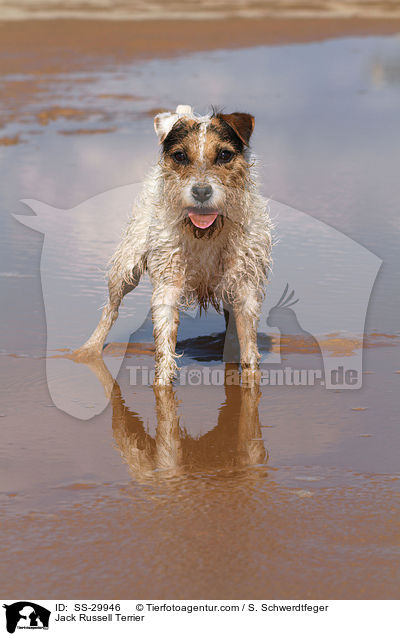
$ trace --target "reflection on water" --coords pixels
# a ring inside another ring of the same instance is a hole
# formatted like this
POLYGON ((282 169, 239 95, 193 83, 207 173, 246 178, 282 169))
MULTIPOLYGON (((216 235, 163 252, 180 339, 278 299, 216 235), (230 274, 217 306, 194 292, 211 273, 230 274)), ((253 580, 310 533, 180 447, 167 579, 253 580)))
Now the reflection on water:
POLYGON ((114 437, 124 459, 128 464, 132 475, 136 478, 148 477, 154 470, 162 470, 178 476, 184 472, 204 472, 220 470, 235 470, 263 463, 267 458, 262 438, 258 412, 258 403, 261 395, 257 387, 244 387, 237 385, 225 386, 225 401, 218 414, 218 422, 215 428, 196 439, 180 428, 176 395, 171 387, 154 387, 157 417, 157 427, 155 440, 146 433, 143 422, 137 414, 125 406, 118 384, 115 385, 111 400, 113 412, 112 420, 114 437))
POLYGON ((140 480, 155 476, 168 477, 194 473, 238 470, 246 467, 266 463, 267 455, 261 433, 258 406, 261 395, 257 382, 251 382, 248 386, 240 384, 239 364, 225 364, 225 400, 219 409, 217 425, 205 433, 195 437, 180 425, 179 404, 176 394, 172 386, 162 387, 154 387, 155 405, 157 424, 154 437, 149 433, 141 416, 125 404, 119 383, 114 380, 102 358, 98 357, 86 364, 102 384, 105 394, 111 401, 113 435, 119 449, 133 477, 140 480))

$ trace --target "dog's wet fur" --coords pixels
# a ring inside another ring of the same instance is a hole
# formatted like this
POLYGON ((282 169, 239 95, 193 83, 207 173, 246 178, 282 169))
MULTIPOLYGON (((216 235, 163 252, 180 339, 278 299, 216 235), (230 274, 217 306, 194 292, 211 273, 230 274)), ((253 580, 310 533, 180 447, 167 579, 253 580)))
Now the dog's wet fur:
POLYGON ((147 177, 125 234, 113 258, 109 276, 109 299, 98 326, 90 338, 76 353, 78 359, 101 354, 105 339, 118 314, 118 309, 123 296, 136 287, 144 270, 149 273, 153 286, 152 311, 156 352, 156 385, 166 385, 172 382, 176 370, 175 351, 180 309, 196 303, 206 309, 210 303, 219 310, 223 307, 234 316, 240 344, 242 368, 250 372, 257 371, 259 358, 256 341, 256 330, 270 263, 271 233, 266 200, 257 192, 255 160, 248 145, 254 126, 254 117, 245 113, 226 114, 216 111, 206 116, 195 115, 190 107, 179 106, 176 113, 161 113, 155 117, 154 124, 161 146, 160 160, 147 177))

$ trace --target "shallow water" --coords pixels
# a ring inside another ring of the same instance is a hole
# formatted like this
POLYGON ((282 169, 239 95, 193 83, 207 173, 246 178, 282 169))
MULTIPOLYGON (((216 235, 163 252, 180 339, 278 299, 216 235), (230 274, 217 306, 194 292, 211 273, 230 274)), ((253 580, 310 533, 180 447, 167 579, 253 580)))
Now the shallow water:
MULTIPOLYGON (((399 451, 397 400, 400 371, 398 339, 399 194, 400 41, 397 37, 343 38, 321 43, 209 52, 173 59, 109 65, 96 71, 45 76, 3 76, 4 99, 2 137, 18 143, 0 146, 1 233, 0 278, 3 328, 0 337, 2 379, 2 501, 6 520, 4 541, 10 558, 29 559, 33 597, 56 598, 61 596, 183 598, 392 598, 397 588, 399 451), (362 385, 359 390, 328 390, 319 382, 312 386, 262 386, 260 390, 223 385, 223 318, 214 312, 205 317, 190 312, 184 315, 179 333, 183 369, 214 373, 214 384, 197 386, 194 381, 160 393, 132 380, 132 367, 153 368, 147 282, 132 294, 110 340, 115 343, 137 342, 123 359, 124 346, 106 350, 106 367, 87 369, 84 384, 79 377, 81 366, 57 357, 46 361, 46 311, 49 355, 79 345, 95 323, 104 294, 104 268, 128 213, 133 191, 158 155, 151 114, 179 103, 192 103, 202 113, 212 104, 251 111, 257 119, 253 147, 260 159, 260 181, 276 223, 275 265, 259 338, 265 368, 322 369, 324 360, 346 360, 359 365, 365 310, 373 287, 367 313, 362 385), (295 328, 284 328, 271 313, 288 281, 298 297, 295 328), (43 235, 20 225, 9 213, 29 214, 21 199, 28 199, 40 218, 26 217, 47 235, 40 264, 43 235), (111 371, 119 375, 108 405, 111 371), (102 554, 101 567, 96 558, 99 544, 102 554), (58 577, 62 562, 65 579, 58 577)), ((29 596, 25 574, 21 569, 9 581, 5 597, 29 596)))

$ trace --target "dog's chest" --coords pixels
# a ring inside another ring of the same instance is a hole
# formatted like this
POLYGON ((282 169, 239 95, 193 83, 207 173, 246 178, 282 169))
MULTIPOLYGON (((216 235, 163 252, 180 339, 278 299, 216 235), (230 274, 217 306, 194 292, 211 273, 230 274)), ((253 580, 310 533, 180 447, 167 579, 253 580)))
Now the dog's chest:
POLYGON ((227 241, 223 233, 211 239, 194 238, 190 235, 166 236, 164 242, 162 236, 158 236, 155 246, 147 262, 147 266, 153 286, 179 289, 182 304, 187 305, 197 301, 201 306, 206 307, 211 304, 217 307, 222 299, 229 281, 225 280, 237 258, 235 246, 232 241, 227 241))
POLYGON ((185 280, 185 286, 189 289, 195 290, 199 289, 203 290, 208 288, 214 292, 223 277, 225 257, 224 252, 221 245, 213 245, 205 241, 197 240, 183 246, 182 255, 182 260, 184 264, 185 270, 184 276, 185 280))

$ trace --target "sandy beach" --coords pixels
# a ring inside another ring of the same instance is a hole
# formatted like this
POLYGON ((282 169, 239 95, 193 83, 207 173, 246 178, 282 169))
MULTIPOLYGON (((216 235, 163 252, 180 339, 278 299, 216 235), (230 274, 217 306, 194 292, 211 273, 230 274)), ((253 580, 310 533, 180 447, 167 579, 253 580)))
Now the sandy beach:
POLYGON ((309 19, 281 18, 241 19, 229 18, 221 20, 189 20, 113 21, 88 19, 76 20, 22 20, 11 22, 0 22, 0 74, 13 74, 20 73, 49 74, 94 69, 110 63, 122 63, 137 59, 146 59, 189 54, 198 51, 245 48, 251 46, 289 44, 320 41, 340 37, 379 35, 392 35, 400 32, 400 15, 387 18, 313 18, 309 19))

